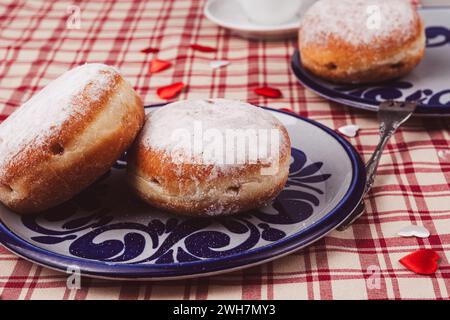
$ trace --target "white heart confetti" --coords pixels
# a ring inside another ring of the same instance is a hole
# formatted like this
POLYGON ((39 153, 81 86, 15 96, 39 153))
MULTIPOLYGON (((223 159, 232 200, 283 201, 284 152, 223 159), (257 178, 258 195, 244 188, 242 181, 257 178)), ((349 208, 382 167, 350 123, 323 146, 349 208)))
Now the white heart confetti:
POLYGON ((439 150, 438 153, 439 158, 447 162, 450 162, 450 150, 439 150))
POLYGON ((355 137, 360 128, 359 126, 355 125, 348 125, 338 128, 338 131, 346 136, 351 137, 355 137))
POLYGON ((411 225, 404 227, 396 233, 400 236, 405 237, 411 237, 413 236, 421 238, 426 238, 430 236, 430 234, 429 230, 422 226, 414 225, 411 225))
POLYGON ((216 69, 224 67, 230 64, 230 62, 226 60, 214 60, 210 62, 210 66, 212 69, 216 69))

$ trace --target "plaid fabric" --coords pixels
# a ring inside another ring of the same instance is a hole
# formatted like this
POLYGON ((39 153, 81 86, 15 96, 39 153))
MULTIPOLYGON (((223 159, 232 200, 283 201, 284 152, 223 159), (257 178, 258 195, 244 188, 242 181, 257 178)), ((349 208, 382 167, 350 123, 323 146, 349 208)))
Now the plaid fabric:
MULTIPOLYGON (((66 275, 25 261, 0 246, 0 299, 299 299, 385 299, 431 298, 446 299, 450 296, 450 175, 450 163, 439 158, 438 150, 449 150, 448 120, 414 118, 402 127, 389 144, 382 158, 376 183, 367 200, 367 213, 345 232, 335 232, 311 246, 288 256, 247 270, 212 277, 172 282, 168 281, 141 283, 105 281, 83 278, 81 290, 67 290, 66 275), (431 276, 419 276, 405 269, 397 260, 420 247, 435 249, 442 258, 439 271, 431 276), (428 239, 400 238, 395 234, 401 227, 412 223, 426 226, 432 232, 428 239)), ((303 116, 309 117, 335 129, 346 124, 358 124, 362 129, 357 137, 349 140, 366 160, 373 152, 378 139, 378 123, 374 113, 357 110, 326 101, 299 85, 290 70, 290 58, 296 47, 295 40, 276 42, 247 41, 234 36, 205 19, 202 14, 204 1, 179 0, 67 1, 32 1, 0 0, 0 120, 4 119, 48 82, 72 67, 87 62, 101 62, 117 66, 140 94, 147 104, 160 102, 155 88, 178 81, 187 83, 189 88, 180 94, 179 99, 217 97, 246 100, 260 104, 293 109, 303 116), (174 67, 150 77, 148 69, 152 54, 144 54, 139 51, 149 46, 161 49, 158 58, 174 61, 174 67), (256 96, 251 89, 261 85, 275 86, 283 92, 283 98, 274 100, 256 96), (81 8, 81 29, 67 28, 68 8, 73 3, 81 8), (193 42, 218 48, 218 53, 193 52, 189 47, 193 42), (213 58, 232 61, 228 67, 213 71, 208 64, 213 58)))

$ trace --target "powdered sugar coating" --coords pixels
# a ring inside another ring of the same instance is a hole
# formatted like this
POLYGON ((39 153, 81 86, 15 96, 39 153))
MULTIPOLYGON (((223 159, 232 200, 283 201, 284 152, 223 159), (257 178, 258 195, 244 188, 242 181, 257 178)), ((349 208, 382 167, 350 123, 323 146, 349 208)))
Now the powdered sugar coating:
POLYGON ((300 37, 301 46, 311 43, 326 46, 329 39, 335 39, 354 46, 365 45, 382 46, 385 40, 390 39, 393 34, 400 41, 414 37, 416 32, 417 14, 414 9, 409 0, 321 0, 312 5, 302 18, 300 37))
POLYGON ((0 125, 0 169, 4 169, 9 162, 28 146, 38 148, 45 145, 48 138, 60 130, 65 122, 74 117, 82 117, 87 112, 86 105, 81 105, 76 99, 78 94, 84 91, 90 101, 96 101, 114 83, 111 74, 117 74, 117 70, 107 65, 94 63, 79 66, 65 73, 51 82, 24 104, 0 125))
MULTIPOLYGON (((161 150, 170 155, 174 161, 186 162, 188 158, 199 163, 208 163, 226 167, 228 163, 215 161, 215 158, 208 158, 205 151, 217 146, 217 140, 204 138, 199 148, 194 147, 194 141, 200 132, 204 135, 208 132, 218 133, 225 138, 230 129, 255 133, 257 142, 264 134, 270 140, 269 133, 273 130, 279 133, 280 147, 285 148, 285 141, 280 140, 284 138, 278 128, 283 125, 268 112, 261 108, 239 101, 223 99, 209 99, 207 100, 189 100, 176 102, 152 112, 141 134, 143 144, 147 147, 156 150, 161 150), (177 132, 185 133, 181 140, 177 138, 177 132)), ((246 153, 254 152, 257 156, 257 160, 261 162, 271 162, 274 155, 270 152, 259 152, 253 149, 259 145, 249 144, 246 153)), ((237 145, 223 142, 224 155, 235 154, 237 145)), ((267 150, 270 151, 270 141, 267 144, 267 150)))

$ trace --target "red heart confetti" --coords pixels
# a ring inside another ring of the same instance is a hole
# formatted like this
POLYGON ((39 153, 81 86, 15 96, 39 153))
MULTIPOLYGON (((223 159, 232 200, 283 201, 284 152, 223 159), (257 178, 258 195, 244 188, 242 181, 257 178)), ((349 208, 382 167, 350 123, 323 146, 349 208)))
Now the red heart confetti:
POLYGON ((216 52, 217 50, 217 49, 212 47, 196 44, 191 44, 190 48, 191 47, 194 50, 204 52, 216 52))
POLYGON ((162 87, 157 89, 157 93, 160 98, 163 99, 168 100, 174 97, 180 93, 185 86, 186 85, 182 82, 177 82, 170 85, 162 87))
POLYGON ((278 89, 270 87, 259 87, 254 89, 254 92, 259 95, 266 97, 273 98, 280 98, 282 95, 281 91, 278 89))
POLYGON ((158 53, 159 51, 159 49, 158 48, 148 47, 143 49, 140 51, 143 53, 149 54, 147 53, 158 53))
POLYGON ((151 73, 155 73, 160 72, 172 66, 172 63, 168 61, 158 59, 154 59, 150 62, 149 71, 151 73))
POLYGON ((438 268, 438 261, 440 257, 434 250, 428 249, 420 249, 400 259, 399 262, 403 265, 408 269, 418 274, 429 275, 435 273, 438 268))

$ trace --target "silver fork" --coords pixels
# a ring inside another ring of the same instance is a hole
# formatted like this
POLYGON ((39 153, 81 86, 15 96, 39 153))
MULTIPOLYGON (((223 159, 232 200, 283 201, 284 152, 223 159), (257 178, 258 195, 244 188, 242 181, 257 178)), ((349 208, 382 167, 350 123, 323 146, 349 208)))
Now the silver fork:
POLYGON ((417 106, 417 102, 401 102, 387 101, 380 104, 378 113, 378 117, 380 124, 380 140, 373 154, 365 166, 367 175, 365 188, 361 200, 344 222, 336 229, 340 231, 344 231, 365 212, 364 197, 371 189, 374 183, 377 168, 383 151, 388 141, 402 124, 411 117, 417 106))

